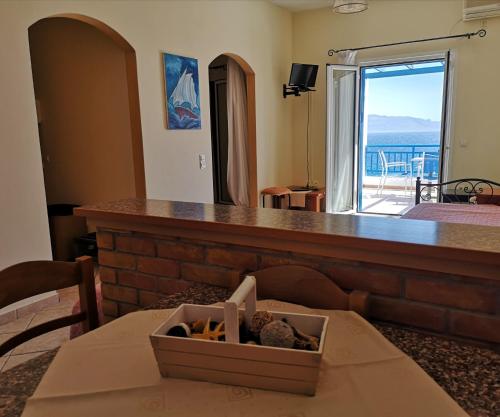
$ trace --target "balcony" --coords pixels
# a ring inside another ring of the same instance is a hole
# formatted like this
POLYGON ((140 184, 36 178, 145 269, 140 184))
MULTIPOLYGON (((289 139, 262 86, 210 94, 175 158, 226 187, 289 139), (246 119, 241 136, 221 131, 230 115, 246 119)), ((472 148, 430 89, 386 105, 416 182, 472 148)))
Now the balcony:
POLYGON ((360 211, 366 213, 397 215, 403 214, 414 206, 415 190, 415 182, 418 175, 429 182, 437 182, 440 170, 440 145, 424 145, 420 144, 410 145, 395 145, 366 146, 365 151, 364 165, 361 191, 362 195, 360 211), (379 151, 384 153, 388 167, 384 175, 384 162, 379 151), (393 163, 399 163, 395 167, 393 163))

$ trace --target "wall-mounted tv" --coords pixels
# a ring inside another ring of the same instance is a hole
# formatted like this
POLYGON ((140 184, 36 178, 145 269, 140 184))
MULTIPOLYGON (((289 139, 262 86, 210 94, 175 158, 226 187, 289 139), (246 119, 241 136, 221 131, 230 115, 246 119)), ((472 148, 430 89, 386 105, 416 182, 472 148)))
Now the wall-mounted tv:
POLYGON ((297 63, 293 63, 292 65, 289 83, 289 86, 299 87, 300 90, 307 90, 315 86, 316 79, 318 70, 318 65, 302 64, 297 63))

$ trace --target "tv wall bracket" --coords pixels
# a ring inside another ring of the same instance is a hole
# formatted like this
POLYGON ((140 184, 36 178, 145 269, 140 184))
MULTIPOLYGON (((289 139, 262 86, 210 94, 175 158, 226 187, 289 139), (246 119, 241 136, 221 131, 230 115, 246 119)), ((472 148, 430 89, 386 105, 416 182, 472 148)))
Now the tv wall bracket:
POLYGON ((315 90, 307 88, 303 88, 296 86, 288 86, 285 84, 283 84, 283 98, 285 98, 290 95, 298 96, 302 95, 299 93, 304 92, 306 92, 315 91, 315 90))
POLYGON ((299 87, 297 87, 293 86, 289 87, 285 84, 283 84, 283 98, 285 98, 285 100, 288 95, 300 96, 300 91, 299 87))

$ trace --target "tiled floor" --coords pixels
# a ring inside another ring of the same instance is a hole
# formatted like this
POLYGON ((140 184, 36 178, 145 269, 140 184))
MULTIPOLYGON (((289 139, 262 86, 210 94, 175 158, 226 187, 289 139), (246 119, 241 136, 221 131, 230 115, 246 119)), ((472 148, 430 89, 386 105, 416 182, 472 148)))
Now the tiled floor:
MULTIPOLYGON (((72 308, 78 297, 78 287, 73 287, 58 291, 60 299, 58 304, 46 308, 34 314, 30 314, 16 320, 0 326, 0 342, 5 340, 26 329, 55 318, 71 314, 72 308)), ((69 327, 65 327, 45 334, 31 340, 17 347, 12 351, 0 358, 0 373, 44 353, 59 346, 69 339, 69 327)))
POLYGON ((414 192, 405 191, 404 188, 398 189, 389 189, 385 190, 381 193, 377 192, 377 190, 372 188, 363 188, 363 206, 362 210, 364 213, 368 213, 392 215, 401 215, 408 211, 410 208, 414 206, 414 192))
MULTIPOLYGON (((362 212, 368 213, 392 215, 401 215, 414 206, 415 194, 415 178, 410 180, 403 177, 387 177, 385 187, 381 192, 378 189, 380 177, 370 176, 363 176, 363 182, 362 197, 363 203, 362 212)), ((432 193, 435 197, 435 192, 432 193)))

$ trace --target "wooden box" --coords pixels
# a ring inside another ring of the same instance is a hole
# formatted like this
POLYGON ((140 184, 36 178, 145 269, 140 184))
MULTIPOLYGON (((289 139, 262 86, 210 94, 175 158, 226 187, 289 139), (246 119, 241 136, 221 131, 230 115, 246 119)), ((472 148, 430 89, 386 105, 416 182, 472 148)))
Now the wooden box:
POLYGON ((297 350, 239 343, 238 322, 238 313, 243 314, 248 324, 255 311, 256 302, 255 277, 247 277, 223 307, 184 304, 178 307, 168 319, 154 331, 150 338, 162 376, 197 380, 301 394, 314 395, 318 378, 328 321, 328 317, 322 316, 287 313, 272 311, 274 318, 278 320, 285 317, 291 325, 308 334, 320 337, 319 351, 297 350), (219 322, 224 320, 226 341, 212 341, 170 336, 166 336, 167 330, 176 324, 209 318, 219 322), (238 308, 245 300, 245 310, 238 308))

